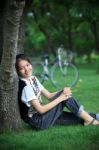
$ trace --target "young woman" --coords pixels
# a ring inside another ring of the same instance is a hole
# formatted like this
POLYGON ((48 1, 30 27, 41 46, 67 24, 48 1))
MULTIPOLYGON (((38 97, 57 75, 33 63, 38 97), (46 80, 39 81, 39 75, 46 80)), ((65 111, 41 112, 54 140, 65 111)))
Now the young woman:
POLYGON ((26 58, 24 54, 20 54, 16 56, 16 63, 15 65, 17 73, 19 77, 19 84, 18 99, 21 117, 24 121, 28 123, 33 129, 42 130, 40 129, 45 129, 51 126, 58 124, 58 125, 62 125, 79 124, 87 126, 88 125, 99 125, 99 120, 98 122, 99 117, 99 114, 88 114, 78 102, 73 98, 71 89, 66 87, 62 90, 58 92, 52 93, 47 90, 39 81, 35 76, 32 76, 32 68, 33 70, 30 60, 27 58, 26 58), (41 95, 45 96, 48 100, 49 101, 47 104, 43 104, 42 102, 41 95), (66 107, 71 111, 69 112, 63 111, 65 106, 66 107))

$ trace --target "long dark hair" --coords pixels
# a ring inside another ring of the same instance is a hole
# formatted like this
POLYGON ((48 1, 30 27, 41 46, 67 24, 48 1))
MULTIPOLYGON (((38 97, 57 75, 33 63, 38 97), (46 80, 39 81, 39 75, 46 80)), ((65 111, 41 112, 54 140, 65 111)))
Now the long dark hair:
POLYGON ((15 66, 18 76, 19 74, 19 63, 21 60, 25 60, 29 62, 31 65, 31 62, 28 57, 23 54, 18 54, 17 56, 16 54, 16 59, 15 66))

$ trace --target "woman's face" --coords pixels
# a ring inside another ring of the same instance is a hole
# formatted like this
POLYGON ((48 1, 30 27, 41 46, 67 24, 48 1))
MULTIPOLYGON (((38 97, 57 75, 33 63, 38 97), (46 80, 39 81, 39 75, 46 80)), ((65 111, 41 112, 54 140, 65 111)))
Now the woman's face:
POLYGON ((20 60, 18 65, 19 67, 18 71, 20 76, 24 78, 29 78, 32 74, 32 65, 26 60, 20 60))

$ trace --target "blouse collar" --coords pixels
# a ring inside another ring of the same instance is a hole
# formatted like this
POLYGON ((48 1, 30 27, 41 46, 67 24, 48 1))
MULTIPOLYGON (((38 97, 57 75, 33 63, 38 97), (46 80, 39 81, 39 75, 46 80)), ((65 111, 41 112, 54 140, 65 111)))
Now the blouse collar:
POLYGON ((32 84, 34 79, 36 78, 33 76, 29 77, 28 79, 20 77, 18 78, 23 81, 28 85, 32 84))

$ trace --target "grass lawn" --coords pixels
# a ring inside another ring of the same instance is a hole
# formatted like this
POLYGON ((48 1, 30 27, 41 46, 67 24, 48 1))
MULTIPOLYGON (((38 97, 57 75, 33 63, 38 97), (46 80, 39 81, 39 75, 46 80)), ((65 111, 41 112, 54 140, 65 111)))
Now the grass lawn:
MULTIPOLYGON (((99 126, 85 126, 87 127, 79 126, 60 126, 52 127, 47 130, 41 131, 33 131, 30 127, 25 124, 24 125, 24 130, 20 131, 19 133, 15 133, 8 131, 0 135, 0 150, 77 150, 75 149, 82 150, 99 150, 99 126)), ((78 83, 76 87, 72 89, 74 97, 75 97, 84 105, 85 109, 89 112, 99 112, 99 74, 97 74, 97 64, 93 63, 95 64, 81 65, 78 66, 80 74, 80 78, 78 83)), ((53 90, 52 85, 48 85, 46 81, 46 87, 47 87, 51 90, 53 90)))

